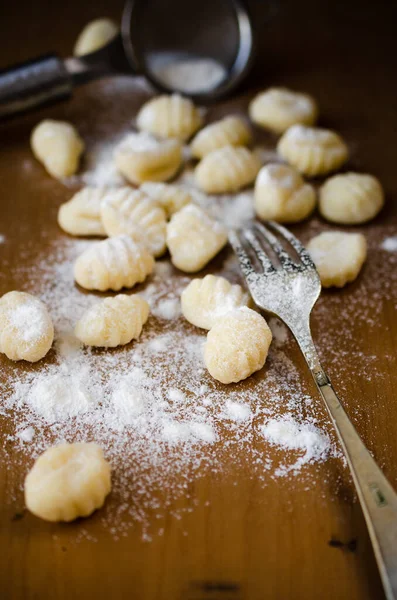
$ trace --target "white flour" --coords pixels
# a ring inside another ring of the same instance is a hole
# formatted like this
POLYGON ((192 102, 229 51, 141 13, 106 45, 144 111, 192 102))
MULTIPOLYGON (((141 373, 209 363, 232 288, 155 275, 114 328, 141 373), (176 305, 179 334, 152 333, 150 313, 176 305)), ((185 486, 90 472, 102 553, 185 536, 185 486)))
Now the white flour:
POLYGON ((187 57, 183 55, 163 53, 152 58, 152 72, 159 82, 170 88, 187 93, 195 93, 208 91, 218 86, 226 78, 226 71, 222 64, 213 59, 207 58, 187 57))
POLYGON ((386 251, 391 252, 397 252, 397 235, 385 238, 381 244, 381 248, 386 251))

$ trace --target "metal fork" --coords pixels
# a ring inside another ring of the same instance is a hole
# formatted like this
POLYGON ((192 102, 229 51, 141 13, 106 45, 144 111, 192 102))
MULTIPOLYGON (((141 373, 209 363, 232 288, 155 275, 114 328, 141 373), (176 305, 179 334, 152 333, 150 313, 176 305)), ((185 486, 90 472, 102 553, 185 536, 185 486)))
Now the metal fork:
POLYGON ((313 261, 305 248, 288 230, 274 222, 268 222, 266 226, 255 222, 251 227, 233 231, 229 235, 230 242, 238 257, 254 302, 262 309, 280 318, 291 330, 303 354, 335 428, 350 468, 369 532, 387 600, 397 600, 397 495, 368 451, 340 403, 332 385, 320 362, 310 331, 310 314, 321 292, 321 283, 313 261), (282 245, 278 238, 285 240, 282 245))

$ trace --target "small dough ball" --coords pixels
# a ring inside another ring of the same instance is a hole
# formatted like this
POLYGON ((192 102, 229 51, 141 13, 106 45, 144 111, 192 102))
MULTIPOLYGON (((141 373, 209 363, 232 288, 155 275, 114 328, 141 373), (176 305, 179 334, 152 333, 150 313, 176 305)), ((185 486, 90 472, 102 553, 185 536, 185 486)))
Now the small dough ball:
POLYGON ((4 353, 8 358, 15 361, 24 360, 31 362, 37 362, 45 356, 52 346, 54 335, 54 330, 51 318, 44 303, 37 298, 27 293, 16 291, 12 291, 0 297, 0 352, 4 353))
POLYGON ((249 304, 249 297, 239 284, 232 284, 226 279, 220 276, 215 276, 210 274, 201 279, 194 279, 190 283, 182 292, 181 299, 182 313, 187 320, 194 325, 208 330, 211 329, 218 319, 232 310, 249 304))
POLYGON ((80 156, 84 150, 84 143, 74 126, 67 122, 51 120, 47 119, 42 121, 36 126, 31 135, 31 146, 33 153, 38 160, 42 163, 49 174, 58 179, 75 174, 78 168, 80 156))
POLYGON ((207 126, 197 133, 190 145, 192 156, 200 159, 214 150, 227 146, 243 146, 248 145, 251 141, 252 137, 250 129, 246 122, 243 118, 236 116, 230 116, 207 126))
POLYGON ((101 18, 92 21, 86 25, 80 34, 76 42, 73 52, 74 56, 82 56, 96 51, 108 44, 119 32, 119 28, 111 19, 105 18, 101 18))
POLYGON ((366 259, 367 251, 367 244, 365 238, 362 234, 333 231, 329 231, 320 234, 311 239, 307 246, 307 248, 315 264, 321 280, 323 287, 342 287, 348 283, 356 279, 366 259))
POLYGON ((65 443, 48 449, 36 460, 25 480, 25 502, 28 510, 37 516, 45 520, 55 522, 63 521, 69 522, 81 517, 87 517, 102 506, 111 489, 111 472, 110 465, 105 459, 101 448, 96 443, 65 443))
POLYGON ((173 177, 179 169, 182 163, 182 148, 180 142, 174 139, 164 140, 157 140, 152 136, 145 133, 131 133, 126 136, 116 148, 114 154, 114 160, 118 171, 131 183, 138 185, 146 181, 165 181, 173 177))
POLYGON ((295 92, 285 88, 271 88, 258 94, 251 102, 249 106, 249 115, 253 122, 278 134, 284 133, 290 127, 296 124, 309 125, 313 125, 317 119, 318 111, 315 100, 307 94, 303 93, 295 92))
POLYGON ((278 142, 277 150, 281 156, 301 173, 308 176, 316 176, 325 175, 341 167, 348 160, 348 149, 342 138, 336 133, 330 130, 299 125, 294 125, 288 129, 278 142))
POLYGON ((272 338, 272 333, 264 318, 252 309, 245 307, 231 311, 217 321, 207 335, 207 340, 204 347, 204 360, 207 368, 212 377, 224 384, 235 383, 247 378, 253 373, 261 369, 265 363, 272 338))
POLYGON ((322 187, 320 191, 319 209, 322 216, 331 222, 349 225, 364 223, 374 218, 380 211, 384 204, 384 193, 380 182, 373 176, 365 174, 351 173, 347 173, 334 176, 328 179, 322 187))
POLYGON ((66 232, 75 236, 105 236, 106 233, 102 223, 100 212, 101 202, 109 190, 106 188, 85 187, 74 195, 69 201, 61 205, 58 212, 58 225, 66 232))
POLYGON ((256 213, 261 219, 268 220, 274 220, 281 223, 296 223, 305 219, 313 212, 316 202, 316 195, 315 190, 312 185, 305 183, 300 174, 293 168, 289 166, 280 164, 268 164, 262 168, 257 177, 255 185, 254 202, 256 213))
POLYGON ((167 226, 167 243, 171 256, 172 263, 181 270, 187 272, 195 272, 201 269, 224 247, 227 242, 227 233, 222 224, 214 220, 205 212, 200 208, 193 204, 189 204, 175 214, 173 216, 167 226))
POLYGON ((257 175, 261 167, 260 159, 249 150, 244 147, 225 146, 206 155, 197 166, 195 172, 195 181, 197 186, 206 193, 215 194, 229 193, 236 192, 252 183, 257 175))
POLYGON ((193 201, 191 194, 181 187, 173 184, 148 182, 140 186, 140 190, 159 205, 165 212, 167 217, 169 218, 185 206, 193 201))
POLYGON ((114 297, 110 297, 95 305, 86 311, 76 325, 75 330, 76 337, 86 345, 100 347, 114 347, 130 343, 134 339, 138 339, 141 333, 143 325, 146 323, 149 313, 149 305, 144 299, 137 295, 130 296, 121 294, 114 297))
POLYGON ((182 141, 189 139, 202 125, 202 119, 199 111, 190 99, 181 96, 177 94, 154 97, 143 105, 138 114, 136 121, 138 129, 160 137, 169 138, 176 138, 182 141))

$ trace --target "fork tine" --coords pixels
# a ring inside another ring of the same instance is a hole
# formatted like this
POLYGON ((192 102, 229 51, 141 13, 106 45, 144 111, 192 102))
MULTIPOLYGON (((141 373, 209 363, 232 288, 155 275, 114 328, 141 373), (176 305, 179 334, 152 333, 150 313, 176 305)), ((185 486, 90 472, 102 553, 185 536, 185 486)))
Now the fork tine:
POLYGON ((254 266, 240 239, 239 234, 237 230, 231 230, 229 233, 229 241, 235 252, 239 260, 240 266, 245 276, 248 280, 251 275, 255 272, 254 266))
POLYGON ((277 223, 273 221, 269 221, 268 224, 270 226, 275 230, 288 241, 297 253, 304 266, 308 268, 316 269, 315 265, 308 251, 304 247, 298 239, 288 230, 284 227, 277 223))
POLYGON ((257 258, 262 266, 265 274, 270 273, 275 271, 275 268, 270 259, 266 254, 252 230, 247 228, 243 230, 243 234, 245 239, 246 239, 253 249, 257 258))
POLYGON ((282 246, 278 240, 272 232, 263 224, 255 223, 253 227, 267 242, 270 246, 280 262, 282 267, 288 269, 296 269, 298 266, 291 258, 286 250, 282 246))

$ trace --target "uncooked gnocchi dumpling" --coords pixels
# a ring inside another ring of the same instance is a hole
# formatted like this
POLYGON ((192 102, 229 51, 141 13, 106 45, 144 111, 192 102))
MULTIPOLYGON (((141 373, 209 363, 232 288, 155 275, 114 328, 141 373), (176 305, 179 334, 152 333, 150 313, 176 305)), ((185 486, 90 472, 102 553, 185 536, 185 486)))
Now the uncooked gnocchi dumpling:
POLYGON ((143 242, 153 256, 159 256, 166 251, 166 216, 164 211, 152 200, 139 190, 133 190, 129 188, 120 188, 109 192, 102 202, 100 211, 103 225, 107 235, 114 236, 125 234, 129 235, 135 239, 143 242))
POLYGON ((252 137, 251 132, 246 122, 243 118, 236 116, 229 116, 217 122, 210 124, 197 133, 190 145, 192 156, 200 159, 214 150, 227 146, 244 146, 250 143, 252 137))
POLYGON ((180 210, 186 205, 192 202, 192 197, 190 193, 180 186, 173 184, 148 182, 140 186, 140 190, 162 207, 168 218, 180 210))
POLYGON ((365 261, 367 253, 367 244, 365 238, 362 234, 333 231, 329 231, 320 234, 311 239, 307 246, 307 249, 312 257, 318 271, 323 287, 342 287, 355 279, 358 275, 365 261))
POLYGON ((38 458, 25 478, 25 502, 28 509, 35 515, 45 520, 55 522, 62 521, 69 522, 81 517, 87 517, 102 506, 111 489, 111 472, 110 465, 105 459, 101 448, 96 443, 64 443, 48 449, 38 458))
POLYGON ((271 130, 277 133, 282 133, 294 124, 310 125, 314 124, 317 118, 318 111, 315 100, 307 94, 292 91, 286 88, 270 88, 256 96, 251 102, 249 106, 249 114, 252 121, 261 126, 271 130))
POLYGON ((316 194, 314 188, 309 184, 305 183, 300 174, 293 168, 289 166, 280 164, 268 164, 262 168, 257 177, 255 185, 254 202, 256 213, 261 219, 268 220, 274 220, 281 223, 296 223, 306 218, 311 214, 315 207, 316 201, 316 194))
POLYGON ((118 33, 118 27, 113 21, 107 18, 100 18, 88 23, 81 32, 76 42, 74 49, 74 56, 82 56, 98 50, 108 44, 118 33))
POLYGON ((38 160, 42 163, 49 174, 56 178, 61 178, 73 175, 77 171, 80 157, 84 149, 84 143, 74 126, 67 122, 51 120, 47 119, 40 122, 33 131, 31 137, 31 146, 33 153, 38 160))
POLYGON ((172 263, 178 268, 186 272, 195 272, 203 268, 225 245, 227 241, 227 233, 222 224, 214 220, 205 212, 200 208, 193 204, 189 204, 175 214, 173 216, 167 226, 167 243, 171 256, 172 263))
POLYGON ((76 337, 86 345, 100 347, 114 347, 127 344, 140 336, 143 326, 147 320, 149 313, 149 305, 144 299, 137 295, 125 295, 121 294, 114 297, 110 297, 95 305, 86 311, 76 325, 75 330, 76 337))
POLYGON ((157 136, 168 138, 175 138, 184 141, 191 137, 201 126, 202 120, 200 113, 191 100, 177 94, 154 97, 143 105, 138 114, 136 122, 138 129, 145 131, 157 136))
POLYGON ((182 313, 187 320, 194 325, 206 329, 211 329, 219 318, 232 310, 243 306, 247 306, 249 302, 249 297, 239 284, 232 284, 226 279, 222 277, 210 274, 201 279, 194 279, 190 283, 182 292, 181 299, 182 313))
POLYGON ((279 153, 285 160, 296 168, 299 172, 308 176, 315 176, 324 175, 339 168, 345 163, 348 158, 348 149, 342 138, 336 133, 330 130, 299 125, 294 125, 288 129, 278 142, 277 149, 279 153))
POLYGON ((204 191, 211 194, 235 192, 253 182, 261 167, 260 161, 258 157, 245 147, 241 147, 225 146, 206 155, 197 166, 195 172, 195 181, 198 187, 204 191))
POLYGON ((35 362, 43 358, 51 348, 54 336, 54 330, 51 318, 44 303, 37 298, 27 293, 15 291, 4 294, 0 299, 0 352, 4 353, 8 358, 15 361, 24 360, 31 362, 35 362))
POLYGON ((349 173, 336 175, 327 180, 320 190, 320 194, 319 209, 322 216, 331 222, 349 225, 350 224, 359 224, 364 223, 374 218, 379 212, 383 206, 384 202, 384 193, 380 182, 373 176, 365 174, 354 173, 349 173))
POLYGON ((85 289, 103 291, 110 290, 119 291, 122 287, 131 288, 137 283, 143 282, 154 269, 154 260, 144 244, 136 241, 127 235, 123 235, 95 243, 78 257, 74 266, 74 276, 77 283, 85 289))
POLYGON ((217 321, 207 335, 207 340, 204 347, 204 360, 209 373, 217 380, 226 384, 243 380, 264 366, 272 338, 272 333, 264 318, 256 312, 245 306, 228 313, 217 321))
POLYGON ((61 228, 66 232, 75 236, 104 236, 106 233, 102 223, 100 212, 100 206, 103 199, 108 192, 108 188, 103 188, 85 187, 74 195, 69 201, 61 205, 58 212, 58 222, 61 228))
POLYGON ((126 137, 116 148, 114 154, 114 158, 117 169, 129 182, 138 185, 146 181, 165 181, 173 177, 180 167, 182 162, 182 148, 180 142, 174 139, 164 140, 159 140, 145 133, 130 133, 126 137))

